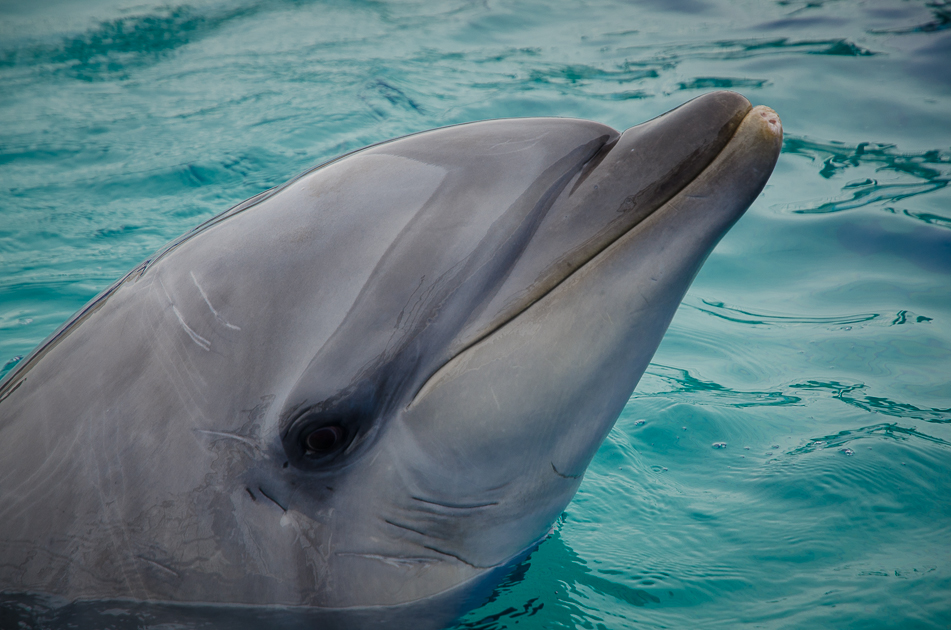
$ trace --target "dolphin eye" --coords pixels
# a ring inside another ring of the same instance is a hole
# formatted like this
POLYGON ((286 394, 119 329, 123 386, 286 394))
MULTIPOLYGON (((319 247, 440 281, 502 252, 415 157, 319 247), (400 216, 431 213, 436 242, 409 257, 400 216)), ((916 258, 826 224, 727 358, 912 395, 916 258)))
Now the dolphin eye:
POLYGON ((372 419, 351 405, 342 410, 338 409, 322 409, 315 405, 316 409, 312 407, 294 415, 289 414, 282 419, 281 442, 290 465, 301 470, 327 473, 335 470, 350 461, 361 451, 358 447, 374 434, 372 419))
POLYGON ((304 449, 307 454, 313 454, 320 455, 329 453, 344 443, 344 439, 346 434, 344 429, 338 425, 329 425, 320 427, 306 434, 303 440, 304 449))

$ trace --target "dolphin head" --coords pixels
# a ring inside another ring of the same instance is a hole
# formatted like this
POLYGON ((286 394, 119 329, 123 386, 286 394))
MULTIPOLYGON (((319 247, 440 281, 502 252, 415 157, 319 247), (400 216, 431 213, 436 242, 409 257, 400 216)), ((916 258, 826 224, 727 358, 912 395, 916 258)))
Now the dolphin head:
POLYGON ((773 168, 782 140, 776 114, 730 92, 698 98, 671 113, 621 133, 579 121, 500 121, 438 130, 379 146, 357 155, 394 157, 444 169, 409 222, 385 246, 361 292, 287 392, 274 416, 280 441, 272 444, 270 472, 261 483, 304 523, 322 520, 335 587, 328 604, 345 606, 400 603, 427 597, 511 562, 543 537, 576 492, 588 463, 614 423, 646 367, 692 279, 715 244, 757 196, 773 168))
POLYGON ((74 506, 75 517, 28 516, 41 508, 12 507, 0 540, 70 531, 56 558, 95 546, 76 531, 116 524, 115 542, 97 556, 110 559, 32 586, 73 595, 347 608, 417 603, 476 583, 528 552, 546 533, 579 488, 585 469, 630 396, 695 274, 713 247, 761 191, 778 157, 783 133, 775 113, 730 92, 714 92, 621 134, 601 124, 569 119, 500 120, 449 127, 379 144, 328 163, 230 210, 169 246, 104 294, 9 377, 0 392, 0 415, 27 418, 32 408, 76 410, 68 429, 43 438, 8 422, 6 440, 35 455, 22 469, 23 479, 64 477, 47 504, 74 506), (94 487, 100 509, 77 504, 81 487, 94 487), (70 370, 64 356, 79 352, 95 370, 70 370), (83 452, 82 466, 68 458, 83 452))

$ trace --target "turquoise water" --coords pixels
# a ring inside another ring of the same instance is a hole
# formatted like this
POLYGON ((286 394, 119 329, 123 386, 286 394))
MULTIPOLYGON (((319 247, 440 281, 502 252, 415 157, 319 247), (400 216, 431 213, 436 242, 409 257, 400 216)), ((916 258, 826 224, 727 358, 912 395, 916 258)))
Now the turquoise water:
POLYGON ((951 3, 902 0, 877 2, 658 0, 639 2, 197 2, 185 4, 0 0, 0 377, 83 304, 164 243, 230 206, 342 152, 403 134, 476 119, 517 116, 567 116, 593 119, 623 130, 711 89, 731 88, 780 112, 786 133, 784 153, 763 195, 715 250, 690 291, 644 378, 552 534, 460 628, 951 628, 951 130, 951 3))

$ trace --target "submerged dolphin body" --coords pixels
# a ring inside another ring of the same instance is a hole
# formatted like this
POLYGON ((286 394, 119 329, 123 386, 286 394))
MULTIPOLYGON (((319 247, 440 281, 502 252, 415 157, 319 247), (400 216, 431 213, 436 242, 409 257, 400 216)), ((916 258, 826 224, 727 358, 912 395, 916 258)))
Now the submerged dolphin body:
POLYGON ((565 119, 498 120, 438 129, 369 147, 317 168, 210 220, 135 269, 72 318, 0 383, 0 592, 48 594, 72 600, 114 600, 316 607, 336 611, 392 610, 462 592, 515 561, 540 540, 575 493, 589 462, 626 403, 703 260, 764 187, 779 153, 782 131, 775 113, 732 92, 709 94, 622 134, 597 123, 565 119))

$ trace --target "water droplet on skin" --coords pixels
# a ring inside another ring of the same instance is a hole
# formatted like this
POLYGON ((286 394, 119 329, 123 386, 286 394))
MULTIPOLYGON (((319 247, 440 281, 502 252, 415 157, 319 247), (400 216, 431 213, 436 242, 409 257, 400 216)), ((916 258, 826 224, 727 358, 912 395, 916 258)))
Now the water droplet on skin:
POLYGON ((728 443, 722 442, 714 442, 711 446, 715 449, 722 449, 726 448, 727 444, 728 443))
POLYGON ((746 450, 750 450, 750 448, 751 447, 747 446, 743 448, 746 450))

